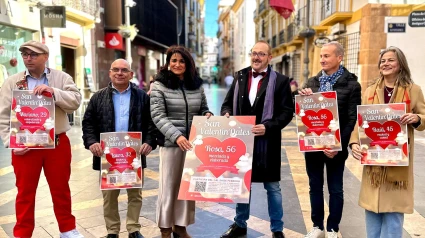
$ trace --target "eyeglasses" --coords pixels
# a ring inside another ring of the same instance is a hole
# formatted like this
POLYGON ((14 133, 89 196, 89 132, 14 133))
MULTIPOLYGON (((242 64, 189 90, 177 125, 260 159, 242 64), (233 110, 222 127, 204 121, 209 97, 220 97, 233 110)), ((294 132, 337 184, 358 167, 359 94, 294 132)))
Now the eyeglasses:
POLYGON ((129 69, 125 68, 113 68, 109 70, 115 73, 117 73, 121 71, 121 72, 125 74, 131 72, 129 69))
POLYGON ((268 55, 268 54, 261 52, 257 52, 253 51, 255 52, 251 52, 250 51, 249 56, 253 57, 260 56, 258 57, 263 57, 267 55, 268 55))
POLYGON ((21 54, 22 58, 24 59, 28 58, 29 55, 31 59, 35 59, 40 55, 45 53, 31 53, 29 54, 24 52, 22 53, 21 54))

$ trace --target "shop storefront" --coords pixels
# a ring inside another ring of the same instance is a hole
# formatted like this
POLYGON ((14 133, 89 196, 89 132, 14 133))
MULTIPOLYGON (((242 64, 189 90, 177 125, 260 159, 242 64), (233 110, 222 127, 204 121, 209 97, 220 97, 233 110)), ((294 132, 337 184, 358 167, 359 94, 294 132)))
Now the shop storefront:
POLYGON ((29 40, 33 39, 38 40, 40 35, 40 21, 34 21, 34 19, 40 19, 40 12, 38 8, 30 7, 28 3, 9 0, 10 1, 0 1, 0 25, 0 88, 6 78, 26 69, 19 51, 20 45, 29 40))

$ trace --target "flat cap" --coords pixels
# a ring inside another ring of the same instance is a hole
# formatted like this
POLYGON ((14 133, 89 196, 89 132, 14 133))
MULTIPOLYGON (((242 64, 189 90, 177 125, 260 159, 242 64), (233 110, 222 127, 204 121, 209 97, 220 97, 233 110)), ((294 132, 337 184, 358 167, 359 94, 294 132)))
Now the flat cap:
POLYGON ((40 42, 32 40, 26 42, 20 46, 19 51, 21 51, 22 52, 25 48, 33 51, 37 53, 49 53, 49 51, 48 47, 40 42))

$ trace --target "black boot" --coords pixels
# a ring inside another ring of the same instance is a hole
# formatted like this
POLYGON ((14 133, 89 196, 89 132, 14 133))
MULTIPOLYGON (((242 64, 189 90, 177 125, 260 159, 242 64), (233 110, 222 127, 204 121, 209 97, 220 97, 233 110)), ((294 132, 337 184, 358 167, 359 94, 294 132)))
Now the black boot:
POLYGON ((105 237, 108 238, 119 238, 119 235, 117 234, 109 234, 105 237))
POLYGON ((222 234, 220 238, 237 238, 241 236, 246 236, 247 234, 247 228, 243 228, 239 227, 236 223, 233 223, 226 232, 222 234))
POLYGON ((277 232, 273 232, 272 238, 285 238, 285 234, 284 236, 283 232, 279 231, 277 232))
POLYGON ((144 236, 138 231, 130 233, 129 232, 129 236, 127 237, 132 238, 144 238, 144 236))

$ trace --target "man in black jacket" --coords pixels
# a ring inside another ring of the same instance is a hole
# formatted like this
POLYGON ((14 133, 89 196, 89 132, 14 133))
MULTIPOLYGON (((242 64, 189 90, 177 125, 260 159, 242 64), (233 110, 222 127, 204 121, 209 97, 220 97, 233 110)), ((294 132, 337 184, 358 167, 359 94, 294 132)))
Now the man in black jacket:
MULTIPOLYGON (((283 230, 283 215, 282 198, 280 186, 281 162, 281 131, 291 120, 293 116, 294 106, 292 100, 289 82, 289 78, 272 70, 269 64, 272 58, 270 45, 266 42, 260 41, 255 44, 250 53, 251 57, 251 67, 246 68, 236 73, 235 79, 232 84, 223 103, 221 110, 221 115, 231 115, 235 116, 240 115, 256 115, 256 124, 251 131, 255 135, 251 182, 262 182, 267 192, 267 197, 269 206, 270 228, 273 234, 273 238, 280 238, 284 237, 283 230)), ((250 204, 236 204, 236 210, 235 223, 220 237, 225 238, 233 238, 245 235, 247 234, 247 221, 249 217, 250 209, 250 204)))
POLYGON ((357 80, 357 76, 351 73, 339 63, 343 60, 344 50, 339 43, 334 41, 324 45, 321 49, 320 60, 322 67, 322 71, 316 76, 308 79, 303 89, 299 91, 299 95, 310 95, 314 92, 336 91, 337 95, 342 151, 325 150, 322 152, 306 152, 305 155, 307 173, 309 177, 311 210, 311 218, 313 222, 313 229, 304 237, 309 238, 325 238, 324 223, 324 199, 323 195, 324 173, 324 166, 326 165, 327 180, 330 197, 329 206, 330 213, 327 220, 327 227, 328 237, 332 238, 337 236, 342 215, 344 199, 343 188, 343 174, 346 160, 348 156, 348 146, 349 140, 357 119, 357 105, 361 104, 361 87, 357 80))
MULTIPOLYGON (((85 148, 90 150, 93 155, 93 170, 100 170, 100 158, 103 153, 100 143, 100 133, 111 132, 121 132, 131 131, 142 132, 142 145, 140 151, 142 158, 142 168, 146 168, 146 157, 156 146, 156 128, 152 121, 150 114, 150 101, 148 95, 143 91, 130 82, 133 76, 130 66, 124 59, 118 59, 112 63, 109 74, 111 81, 107 87, 95 93, 92 97, 89 103, 83 119, 83 137, 85 148)), ((107 238, 117 238, 120 231, 120 217, 118 211, 118 197, 121 190, 102 190, 104 201, 104 217, 108 234, 107 238)), ((139 218, 142 202, 141 188, 127 189, 128 199, 127 222, 126 226, 129 234, 129 238, 141 238, 139 218)))

